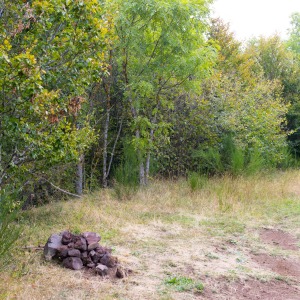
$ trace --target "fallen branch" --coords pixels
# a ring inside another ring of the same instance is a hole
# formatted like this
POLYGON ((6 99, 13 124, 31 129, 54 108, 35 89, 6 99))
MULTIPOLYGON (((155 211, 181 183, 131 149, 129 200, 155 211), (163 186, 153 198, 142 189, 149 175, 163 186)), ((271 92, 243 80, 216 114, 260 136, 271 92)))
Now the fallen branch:
POLYGON ((56 186, 51 182, 47 180, 44 178, 43 179, 47 182, 51 185, 51 186, 60 191, 68 195, 79 198, 81 198, 83 197, 77 194, 72 193, 62 189, 60 187, 56 186))
POLYGON ((61 192, 74 197, 81 198, 83 197, 81 196, 80 195, 69 192, 55 185, 51 182, 45 178, 43 177, 37 176, 39 175, 32 173, 34 172, 30 172, 30 174, 34 175, 34 176, 42 178, 45 182, 47 182, 54 188, 60 191, 61 192))

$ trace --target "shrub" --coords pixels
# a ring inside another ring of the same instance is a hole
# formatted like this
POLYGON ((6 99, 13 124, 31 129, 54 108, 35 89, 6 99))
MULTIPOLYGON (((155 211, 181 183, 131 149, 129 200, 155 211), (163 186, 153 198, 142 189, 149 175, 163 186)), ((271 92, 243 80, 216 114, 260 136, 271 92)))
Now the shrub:
POLYGON ((208 180, 207 176, 205 176, 196 172, 191 172, 188 176, 188 183, 192 191, 200 190, 206 186, 208 180))
POLYGON ((6 266, 8 262, 10 254, 10 251, 13 245, 18 238, 20 233, 20 229, 15 222, 16 216, 18 212, 19 206, 20 208, 20 203, 14 202, 13 199, 13 195, 4 190, 0 191, 0 269, 6 266))
POLYGON ((130 144, 125 142, 123 151, 123 158, 118 166, 114 172, 114 177, 115 181, 114 188, 116 195, 118 199, 131 198, 132 193, 136 191, 139 185, 138 160, 134 148, 130 144))

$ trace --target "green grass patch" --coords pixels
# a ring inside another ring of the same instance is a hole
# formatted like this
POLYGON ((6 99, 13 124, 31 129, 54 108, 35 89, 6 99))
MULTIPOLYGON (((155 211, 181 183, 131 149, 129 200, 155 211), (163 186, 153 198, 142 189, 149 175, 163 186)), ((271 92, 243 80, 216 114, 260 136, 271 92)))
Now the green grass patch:
POLYGON ((204 286, 202 282, 198 281, 194 281, 193 279, 187 277, 175 276, 174 277, 170 277, 165 280, 165 284, 175 289, 176 291, 181 292, 191 291, 196 292, 201 292, 204 290, 204 286))
POLYGON ((231 218, 221 217, 220 218, 216 217, 217 218, 205 220, 201 220, 199 223, 200 226, 205 226, 210 234, 215 235, 229 234, 244 233, 245 229, 245 224, 242 223, 236 220, 231 218))

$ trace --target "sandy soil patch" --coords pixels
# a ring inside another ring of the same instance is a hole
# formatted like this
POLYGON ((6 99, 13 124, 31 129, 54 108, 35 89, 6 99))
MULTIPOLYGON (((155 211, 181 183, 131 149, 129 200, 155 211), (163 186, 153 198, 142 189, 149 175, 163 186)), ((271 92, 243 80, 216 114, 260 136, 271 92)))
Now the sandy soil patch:
POLYGON ((260 231, 260 238, 266 243, 281 247, 282 249, 289 250, 299 250, 299 248, 297 245, 297 239, 290 234, 279 229, 271 229, 265 228, 260 231))
POLYGON ((217 280, 207 280, 206 285, 208 286, 205 290, 203 294, 194 299, 221 300, 239 300, 243 299, 250 300, 299 300, 300 290, 296 286, 290 285, 285 282, 276 280, 272 280, 267 282, 263 282, 255 279, 241 280, 231 281, 225 278, 220 278, 217 280))
POLYGON ((290 259, 283 257, 276 257, 265 253, 260 253, 262 254, 258 254, 252 255, 252 259, 261 266, 261 267, 270 269, 274 272, 278 273, 280 275, 285 276, 289 276, 294 278, 298 281, 300 281, 300 263, 298 260, 294 259, 290 259))

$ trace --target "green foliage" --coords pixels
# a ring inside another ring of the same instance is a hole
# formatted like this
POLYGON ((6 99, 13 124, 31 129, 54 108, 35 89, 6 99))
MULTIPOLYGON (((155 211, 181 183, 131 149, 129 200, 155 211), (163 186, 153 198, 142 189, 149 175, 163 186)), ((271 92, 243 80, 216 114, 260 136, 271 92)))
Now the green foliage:
POLYGON ((292 27, 290 31, 290 37, 288 41, 288 45, 291 50, 296 53, 300 55, 300 14, 298 11, 298 13, 294 13, 291 17, 291 23, 292 27))
POLYGON ((198 95, 192 92, 188 94, 183 92, 178 95, 174 94, 171 96, 175 98, 173 107, 165 111, 165 117, 170 126, 170 132, 168 140, 160 144, 157 149, 158 154, 157 155, 161 173, 168 176, 186 176, 189 171, 198 171, 198 163, 195 164, 194 154, 194 150, 198 148, 200 143, 203 148, 215 144, 218 139, 215 130, 214 112, 210 110, 208 101, 201 99, 200 100, 198 95))
POLYGON ((247 175, 251 175, 256 173, 262 170, 266 167, 267 167, 267 164, 258 148, 254 148, 252 149, 248 149, 245 159, 246 161, 246 165, 245 172, 247 175))
POLYGON ((251 41, 246 50, 251 56, 255 58, 256 64, 262 69, 264 77, 269 80, 276 80, 282 87, 281 96, 284 102, 290 104, 286 113, 286 129, 289 133, 288 138, 289 144, 293 152, 300 153, 299 146, 299 109, 300 73, 300 59, 296 44, 297 28, 297 14, 295 14, 292 19, 293 28, 289 40, 284 42, 276 35, 266 38, 262 37, 256 40, 251 41))
POLYGON ((262 37, 258 38, 260 39, 250 41, 250 42, 246 50, 246 52, 250 54, 254 57, 257 64, 261 67, 265 77, 270 80, 288 78, 286 77, 291 76, 291 72, 293 67, 293 60, 292 53, 286 49, 286 45, 282 41, 278 35, 274 35, 268 38, 262 37))
POLYGON ((123 147, 123 155, 122 159, 120 163, 117 167, 114 172, 114 177, 115 181, 114 188, 116 195, 118 199, 126 199, 130 198, 132 194, 136 191, 139 184, 138 161, 135 150, 132 145, 125 140, 123 147))
POLYGON ((193 156, 199 167, 200 173, 205 174, 221 174, 225 172, 235 176, 242 175, 251 175, 256 173, 269 166, 269 161, 261 155, 261 151, 257 148, 253 148, 249 147, 243 148, 237 144, 231 135, 226 135, 223 140, 220 144, 209 148, 205 150, 196 150, 193 156))
POLYGON ((294 152, 293 154, 291 148, 286 147, 284 154, 283 152, 283 157, 282 161, 278 164, 278 167, 284 170, 291 169, 298 169, 300 164, 299 158, 297 154, 294 152))
MULTIPOLYGON (((252 148, 258 148, 264 159, 275 165, 281 161, 283 152, 286 146, 286 137, 287 133, 282 129, 286 123, 286 116, 289 106, 282 97, 282 88, 281 84, 269 69, 271 68, 269 63, 263 64, 257 64, 258 58, 249 51, 242 52, 227 28, 222 25, 222 23, 217 22, 212 29, 212 37, 216 39, 221 48, 220 53, 214 74, 207 80, 203 84, 203 98, 209 101, 211 108, 218 123, 215 129, 221 140, 226 133, 230 132, 237 145, 243 149, 252 148), (270 73, 267 81, 264 75, 266 72, 270 73), (224 62, 224 55, 227 57, 224 62)), ((242 155, 238 151, 235 155, 235 164, 233 167, 237 172, 242 164, 242 155)), ((266 55, 268 62, 272 61, 272 57, 268 57, 269 49, 268 43, 265 48, 268 49, 266 55)), ((228 159, 232 160, 231 156, 233 151, 229 150, 228 159)), ((285 69, 274 73, 284 73, 285 69)), ((288 68, 287 62, 283 68, 288 68)), ((281 51, 279 56, 284 53, 281 51)), ((276 38, 273 43, 277 42, 276 38)), ((262 53, 257 51, 256 54, 262 53)))
MULTIPOLYGON (((168 121, 171 125, 170 143, 160 148, 162 170, 165 174, 184 175, 189 172, 199 170, 205 174, 220 174, 227 172, 236 175, 243 173, 252 173, 267 166, 276 166, 284 160, 287 143, 286 117, 289 107, 288 101, 283 98, 283 91, 281 83, 274 76, 267 80, 264 76, 264 67, 257 63, 257 59, 251 51, 242 51, 239 42, 234 39, 234 35, 229 32, 229 28, 219 20, 213 20, 210 32, 210 39, 209 43, 218 49, 218 55, 211 76, 201 81, 201 95, 193 90, 186 94, 182 92, 171 96, 175 99, 172 110, 168 110, 169 117, 168 121)), ((286 75, 289 69, 290 56, 284 53, 282 46, 278 54, 278 62, 282 57, 287 58, 277 72, 286 75)), ((277 45, 278 41, 275 37, 271 45, 277 45)), ((267 44, 264 49, 268 49, 268 53, 272 53, 267 44)), ((266 67, 271 68, 269 63, 266 67)))
POLYGON ((190 172, 192 173, 188 174, 188 183, 192 191, 194 192, 194 191, 203 189, 207 184, 208 180, 207 176, 202 175, 197 173, 198 172, 190 172))
POLYGON ((95 135, 88 123, 88 119, 80 117, 80 113, 85 104, 87 87, 106 71, 103 55, 104 43, 108 36, 108 22, 101 19, 104 15, 102 7, 98 1, 62 1, 58 0, 42 1, 5 1, 1 18, 0 33, 0 79, 1 99, 0 118, 1 122, 0 139, 0 186, 5 186, 9 181, 20 180, 20 173, 44 171, 54 165, 76 161, 79 156, 95 139, 95 135))
POLYGON ((203 150, 196 150, 193 154, 194 159, 197 161, 198 168, 200 169, 201 173, 215 174, 219 174, 223 172, 224 170, 224 165, 222 161, 222 157, 220 152, 219 149, 212 147, 207 148, 209 149, 203 150))
POLYGON ((14 244, 20 235, 21 231, 17 224, 15 223, 15 219, 20 206, 20 203, 14 201, 14 195, 3 189, 0 193, 0 269, 4 268, 8 262, 12 248, 14 244))
POLYGON ((197 79, 203 78, 209 72, 213 55, 213 49, 207 43, 204 35, 207 23, 209 1, 184 1, 180 0, 170 1, 147 0, 142 2, 129 0, 127 1, 116 1, 119 13, 116 19, 116 26, 119 38, 117 44, 119 50, 117 62, 122 73, 124 95, 124 99, 130 110, 132 137, 132 142, 137 152, 138 159, 142 167, 149 153, 154 153, 162 139, 156 137, 167 136, 169 125, 163 112, 173 106, 173 95, 181 89, 199 89, 199 85, 196 85, 197 79), (195 80, 188 80, 192 75, 195 80))
POLYGON ((127 186, 134 187, 138 185, 138 163, 136 153, 132 145, 125 141, 124 143, 123 152, 123 157, 121 162, 114 172, 114 177, 116 181, 120 184, 126 185, 127 186))
POLYGON ((203 283, 199 282, 196 282, 192 279, 187 277, 183 277, 179 276, 180 277, 174 276, 176 277, 171 277, 165 280, 165 284, 173 287, 177 290, 175 291, 183 292, 188 291, 203 292, 204 288, 204 287, 203 283))
POLYGON ((0 30, 0 87, 1 91, 0 122, 0 189, 12 183, 21 186, 31 176, 50 176, 68 188, 73 184, 67 177, 74 179, 74 168, 80 156, 99 138, 99 144, 86 157, 85 173, 87 182, 92 189, 98 184, 101 170, 105 182, 109 176, 106 171, 114 170, 115 190, 120 195, 137 187, 139 175, 146 182, 155 161, 157 173, 170 176, 187 175, 191 189, 196 190, 205 186, 205 178, 198 174, 220 174, 227 172, 235 176, 242 174, 252 174, 265 167, 274 166, 286 167, 295 163, 288 154, 286 138, 290 131, 289 141, 296 153, 299 145, 299 80, 300 68, 297 44, 299 37, 299 14, 293 15, 290 39, 286 45, 276 36, 254 40, 244 50, 226 25, 219 20, 212 20, 210 30, 208 26, 210 0, 184 0, 106 1, 19 0, 3 2, 0 30), (123 148, 120 142, 129 136, 131 138, 123 148), (59 175, 53 174, 54 169, 59 175))
POLYGON ((234 151, 231 153, 231 157, 230 172, 234 175, 236 176, 241 174, 245 169, 245 155, 243 149, 239 148, 240 147, 235 147, 234 151))

